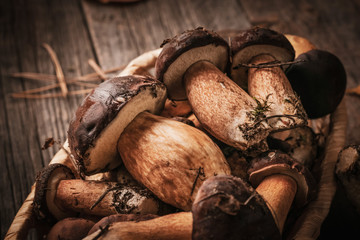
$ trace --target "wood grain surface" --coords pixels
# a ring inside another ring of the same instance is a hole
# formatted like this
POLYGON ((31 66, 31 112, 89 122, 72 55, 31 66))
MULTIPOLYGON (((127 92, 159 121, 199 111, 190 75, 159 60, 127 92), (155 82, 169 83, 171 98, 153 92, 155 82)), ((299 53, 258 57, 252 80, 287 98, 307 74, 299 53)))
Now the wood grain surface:
MULTIPOLYGON (((273 0, 269 1, 253 0, 167 0, 147 0, 129 4, 102 4, 94 0, 60 0, 56 1, 44 0, 14 0, 0 2, 0 169, 0 215, 1 237, 3 239, 17 211, 29 192, 38 171, 49 162, 51 158, 59 148, 57 144, 45 150, 40 150, 46 138, 53 137, 56 141, 65 142, 68 125, 77 107, 83 99, 83 95, 43 99, 13 99, 11 93, 43 86, 49 83, 10 77, 15 72, 35 72, 47 74, 56 74, 49 55, 41 44, 48 43, 56 52, 66 78, 94 72, 87 62, 92 58, 104 69, 121 66, 145 51, 158 48, 163 40, 190 28, 201 26, 217 31, 244 29, 254 25, 265 26, 284 33, 294 34, 306 37, 319 48, 330 51, 339 57, 344 64, 348 78, 348 89, 360 85, 360 26, 360 0, 354 0, 296 0, 273 0)), ((360 144, 360 96, 347 95, 349 122, 347 143, 360 144)), ((344 223, 349 219, 343 209, 335 208, 328 214, 332 217, 323 224, 328 227, 322 232, 321 239, 332 234, 335 222, 344 223)), ((70 91, 79 88, 69 85, 70 91)), ((355 214, 352 218, 358 220, 355 214)))

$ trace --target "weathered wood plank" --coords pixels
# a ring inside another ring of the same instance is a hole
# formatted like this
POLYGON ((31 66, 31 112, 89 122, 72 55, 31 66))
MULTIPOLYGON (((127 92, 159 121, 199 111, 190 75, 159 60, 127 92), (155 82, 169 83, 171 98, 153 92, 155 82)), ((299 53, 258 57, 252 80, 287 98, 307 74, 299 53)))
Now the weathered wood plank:
POLYGON ((171 37, 185 30, 201 26, 214 30, 233 29, 243 29, 250 26, 243 11, 236 1, 231 0, 226 2, 213 0, 209 1, 201 1, 197 0, 193 1, 187 0, 181 2, 173 0, 165 1, 155 0, 153 1, 144 1, 134 4, 110 4, 103 6, 97 2, 89 1, 82 1, 82 3, 97 56, 102 67, 109 68, 125 64, 135 57, 144 52, 159 47, 163 40, 171 37), (102 11, 97 10, 101 7, 102 11))
POLYGON ((95 58, 79 2, 75 1, 46 1, 40 0, 31 2, 20 0, 16 1, 1 1, 1 51, 0 88, 1 92, 0 101, 1 108, 0 117, 1 148, 0 155, 1 167, 0 204, 1 238, 3 238, 16 212, 29 192, 34 181, 36 172, 46 165, 57 150, 58 146, 42 151, 41 146, 46 138, 52 137, 56 140, 64 141, 66 137, 67 126, 76 108, 83 96, 70 97, 64 98, 31 100, 27 99, 13 99, 8 94, 45 85, 36 81, 11 78, 9 75, 15 72, 26 71, 54 74, 54 67, 47 52, 40 46, 45 42, 51 45, 57 54, 64 71, 65 76, 78 76, 92 71, 86 62, 90 58, 95 58))

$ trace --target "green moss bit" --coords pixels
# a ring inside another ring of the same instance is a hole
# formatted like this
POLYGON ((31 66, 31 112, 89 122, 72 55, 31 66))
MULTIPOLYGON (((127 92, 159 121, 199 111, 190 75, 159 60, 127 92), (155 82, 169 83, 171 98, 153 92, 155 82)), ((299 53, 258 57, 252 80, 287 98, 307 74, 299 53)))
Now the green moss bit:
POLYGON ((255 97, 252 98, 256 101, 257 105, 254 110, 250 112, 250 119, 256 121, 260 120, 261 119, 266 117, 264 113, 270 110, 270 105, 272 104, 268 102, 268 98, 269 98, 271 94, 267 95, 266 99, 261 102, 255 97))

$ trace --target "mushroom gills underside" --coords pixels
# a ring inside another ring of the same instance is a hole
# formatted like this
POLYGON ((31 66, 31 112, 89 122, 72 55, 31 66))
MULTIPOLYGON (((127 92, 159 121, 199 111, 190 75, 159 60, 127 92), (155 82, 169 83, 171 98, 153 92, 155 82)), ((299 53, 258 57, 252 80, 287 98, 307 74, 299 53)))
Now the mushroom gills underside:
POLYGON ((253 186, 258 186, 262 181, 264 179, 268 176, 270 176, 276 174, 281 174, 286 175, 294 179, 298 186, 298 189, 295 198, 295 204, 299 206, 307 202, 308 195, 309 193, 309 189, 308 184, 303 174, 299 173, 297 169, 292 168, 289 166, 285 164, 273 164, 275 165, 268 166, 256 171, 252 172, 249 177, 249 179, 253 186))
POLYGON ((156 96, 154 95, 154 91, 151 87, 147 87, 124 106, 121 110, 108 126, 103 131, 95 142, 93 147, 88 150, 89 155, 88 159, 83 160, 86 170, 86 174, 109 170, 119 166, 121 162, 120 157, 117 151, 117 143, 120 136, 123 131, 128 124, 141 112, 147 111, 156 114, 160 113, 164 105, 166 98, 166 91, 158 89, 156 96))
POLYGON ((292 55, 286 49, 274 46, 268 45, 252 45, 254 46, 249 46, 241 50, 234 55, 232 65, 231 72, 231 76, 234 82, 235 82, 242 88, 247 91, 248 87, 248 83, 247 72, 248 68, 244 67, 241 67, 237 69, 232 69, 240 64, 247 64, 255 56, 262 54, 268 54, 272 56, 277 60, 283 62, 292 61, 292 55))
POLYGON ((187 51, 180 55, 168 68, 164 75, 163 80, 169 92, 169 97, 173 100, 183 100, 187 99, 184 85, 182 80, 183 76, 186 71, 193 63, 204 60, 211 62, 213 64, 223 72, 225 72, 229 57, 228 50, 225 46, 219 45, 211 44, 205 46, 194 48, 187 51))

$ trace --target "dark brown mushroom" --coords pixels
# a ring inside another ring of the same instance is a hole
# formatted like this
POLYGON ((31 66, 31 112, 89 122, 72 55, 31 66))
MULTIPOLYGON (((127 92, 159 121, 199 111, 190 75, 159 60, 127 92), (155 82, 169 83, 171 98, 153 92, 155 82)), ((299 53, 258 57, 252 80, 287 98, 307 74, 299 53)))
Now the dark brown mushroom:
POLYGON ((79 218, 66 218, 56 223, 51 229, 47 235, 47 240, 76 240, 81 239, 87 236, 88 231, 92 228, 95 223, 92 221, 87 219, 79 218))
POLYGON ((139 112, 147 111, 153 113, 160 113, 164 105, 166 98, 166 89, 163 84, 150 77, 140 76, 125 76, 111 79, 102 83, 96 88, 86 97, 76 112, 75 118, 71 121, 68 132, 69 146, 82 172, 88 175, 113 169, 121 164, 120 158, 117 149, 117 142, 124 128, 136 117, 139 112))
POLYGON ((256 27, 242 32, 237 36, 233 38, 231 44, 232 48, 233 60, 231 73, 232 79, 245 89, 247 89, 250 95, 255 98, 261 107, 258 112, 257 121, 267 121, 271 127, 273 131, 289 129, 299 126, 307 125, 307 117, 300 100, 294 92, 282 68, 275 63, 288 62, 294 60, 294 49, 284 35, 269 29, 256 27), (273 66, 266 66, 269 64, 276 64, 273 66))
POLYGON ((302 61, 289 67, 286 72, 286 75, 290 82, 294 90, 299 96, 306 112, 311 119, 322 117, 330 113, 334 112, 337 107, 340 103, 345 93, 347 80, 345 68, 339 58, 333 54, 329 52, 315 49, 302 54, 295 60, 302 61))
POLYGON ((273 214, 276 223, 281 233, 282 232, 284 224, 291 206, 294 204, 298 207, 305 205, 314 195, 315 187, 315 182, 310 172, 303 166, 294 159, 286 154, 279 151, 272 151, 253 159, 250 164, 251 165, 248 171, 249 175, 249 181, 256 190, 265 200, 273 214))
POLYGON ((214 32, 202 28, 198 28, 193 30, 187 31, 169 40, 164 47, 158 58, 156 65, 156 75, 158 79, 166 84, 170 98, 175 100, 187 98, 197 118, 201 123, 203 128, 218 139, 234 147, 244 150, 256 145, 265 145, 264 141, 269 131, 266 121, 255 124, 251 113, 258 107, 257 102, 223 73, 226 69, 229 63, 229 47, 226 41, 214 32))
POLYGON ((281 239, 281 234, 276 224, 271 211, 268 207, 266 200, 260 195, 249 185, 239 178, 232 176, 216 176, 207 180, 200 188, 192 209, 193 217, 193 229, 192 240, 203 239, 257 239, 281 239))
POLYGON ((117 213, 145 213, 157 214, 159 207, 159 202, 151 194, 148 190, 143 188, 123 185, 113 182, 86 181, 79 179, 74 179, 74 176, 69 168, 61 164, 51 164, 43 169, 39 174, 36 181, 36 187, 34 201, 34 210, 38 218, 42 219, 46 218, 51 221, 54 218, 59 220, 68 217, 76 216, 80 213, 101 216, 105 216, 117 213))

